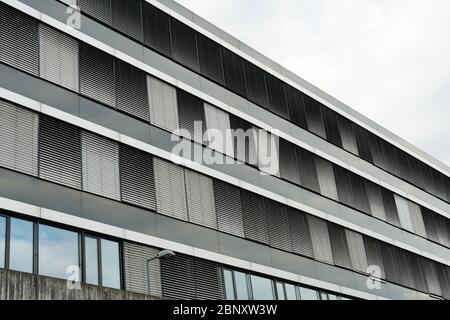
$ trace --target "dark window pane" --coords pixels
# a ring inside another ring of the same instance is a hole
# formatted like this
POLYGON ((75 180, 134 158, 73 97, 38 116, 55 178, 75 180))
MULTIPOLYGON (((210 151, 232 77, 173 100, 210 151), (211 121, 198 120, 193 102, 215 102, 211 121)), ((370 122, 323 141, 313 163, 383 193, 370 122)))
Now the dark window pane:
POLYGON ((442 199, 446 200, 446 193, 444 185, 442 180, 443 176, 441 173, 436 170, 432 168, 430 168, 431 173, 433 181, 433 194, 442 199))
POLYGON ((371 163, 373 163, 373 161, 370 149, 370 144, 368 138, 368 131, 363 128, 355 124, 354 127, 359 155, 365 160, 371 163))
POLYGON ((318 177, 316 170, 313 154, 308 151, 298 148, 297 149, 297 156, 299 161, 300 171, 300 176, 301 182, 303 187, 310 189, 320 194, 320 189, 318 177))
POLYGON ((239 56, 231 51, 222 47, 222 56, 224 68, 225 79, 226 87, 232 91, 237 93, 245 97, 247 96, 245 81, 245 76, 243 63, 243 59, 239 56))
POLYGON ((257 276, 251 275, 251 282, 252 286, 253 298, 255 300, 274 300, 272 282, 272 280, 265 278, 264 278, 257 276))
POLYGON ((200 64, 200 69, 201 73, 214 80, 224 85, 224 75, 221 54, 220 45, 208 38, 201 34, 197 34, 200 64))
POLYGON ((289 109, 290 118, 293 123, 299 126, 304 129, 307 129, 306 113, 305 108, 304 95, 298 90, 290 86, 285 84, 285 91, 288 105, 289 109))
POLYGON ((118 289, 120 289, 121 285, 120 264, 119 247, 119 243, 111 241, 102 239, 101 242, 101 254, 102 276, 102 286, 118 289))
POLYGON ((410 181, 411 181, 417 186, 421 188, 425 187, 424 186, 423 178, 420 169, 419 161, 411 155, 407 154, 407 159, 409 167, 411 171, 411 177, 410 181))
POLYGON ((65 230, 44 225, 39 225, 39 274, 46 276, 64 279, 66 279, 72 270, 68 273, 68 267, 79 267, 79 244, 78 233, 65 230))
POLYGON ((338 125, 337 116, 336 112, 326 107, 322 107, 322 112, 324 120, 327 139, 330 142, 337 146, 342 147, 342 142, 340 133, 338 125))
POLYGON ((236 288, 236 299, 239 300, 249 300, 249 296, 247 279, 247 275, 243 273, 239 272, 234 272, 236 288))
POLYGON ((320 103, 310 97, 305 95, 306 116, 307 118, 308 130, 317 135, 325 139, 327 138, 322 114, 321 110, 322 108, 320 103))
POLYGON ((169 56, 172 56, 171 40, 169 22, 169 15, 144 1, 143 3, 144 37, 145 44, 158 51, 169 56))
POLYGON ((199 71, 199 63, 196 40, 196 32, 191 28, 187 26, 179 21, 175 19, 171 19, 171 30, 173 50, 173 58, 177 61, 186 66, 196 71, 199 71))
POLYGON ((430 169, 430 167, 425 164, 424 163, 419 161, 419 165, 421 174, 423 178, 423 183, 424 183, 422 187, 428 192, 431 193, 433 192, 433 181, 430 169))
POLYGON ((12 270, 30 273, 33 271, 33 223, 28 221, 23 220, 14 218, 11 218, 10 243, 10 264, 9 266, 12 270))
POLYGON ((85 274, 86 280, 85 278, 86 283, 95 285, 99 285, 99 279, 98 248, 98 240, 90 237, 85 237, 85 274))
POLYGON ((125 34, 139 41, 143 41, 143 35, 141 13, 141 0, 112 0, 113 26, 125 34))
POLYGON ((279 79, 267 73, 266 74, 266 80, 268 89, 269 99, 269 107, 271 111, 280 116, 286 119, 289 119, 289 114, 287 105, 286 96, 284 90, 284 86, 283 82, 279 79))
POLYGON ((268 97, 266 85, 265 80, 265 72, 258 67, 247 61, 244 61, 245 73, 247 89, 248 97, 251 101, 267 109, 268 107, 268 97))
POLYGON ((232 271, 228 270, 224 270, 224 282, 225 286, 226 298, 228 300, 235 300, 234 288, 233 277, 232 271))
POLYGON ((381 251, 386 275, 386 279, 391 282, 398 283, 400 283, 399 273, 396 254, 394 247, 392 245, 384 243, 385 242, 380 242, 381 251))
POLYGON ((0 216, 0 268, 4 268, 5 266, 5 255, 6 235, 6 218, 0 216))

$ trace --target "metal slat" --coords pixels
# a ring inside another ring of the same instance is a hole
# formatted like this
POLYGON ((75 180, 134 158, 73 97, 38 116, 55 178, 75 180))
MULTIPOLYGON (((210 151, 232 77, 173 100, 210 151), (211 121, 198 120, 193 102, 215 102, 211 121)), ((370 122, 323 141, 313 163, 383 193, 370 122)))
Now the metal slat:
POLYGON ((194 271, 194 263, 192 257, 178 254, 176 256, 166 259, 161 260, 161 278, 163 294, 164 298, 193 300, 196 299, 196 291, 194 271))
POLYGON ((394 195, 394 197, 398 213, 401 227, 411 232, 415 232, 414 231, 411 215, 409 211, 409 201, 397 195, 394 195))
POLYGON ((335 179, 332 164, 324 159, 315 156, 315 164, 317 171, 321 194, 331 199, 338 200, 338 196, 335 179))
POLYGON ((380 241, 370 238, 366 236, 363 236, 364 242, 364 246, 366 253, 369 268, 371 266, 376 266, 380 268, 381 273, 380 277, 383 279, 386 279, 386 275, 385 270, 382 254, 380 246, 380 241))
POLYGON ((356 271, 366 273, 367 271, 368 263, 362 235, 353 231, 346 229, 345 232, 350 254, 352 269, 356 271))
POLYGON ((178 62, 196 71, 200 70, 199 60, 196 39, 196 31, 176 19, 172 18, 171 17, 170 22, 172 40, 173 58, 178 62))
POLYGON ((201 259, 194 258, 194 272, 195 278, 196 300, 225 300, 224 287, 224 283, 221 266, 219 264, 209 261, 201 259))
POLYGON ((113 24, 112 23, 112 17, 111 0, 94 0, 96 1, 88 0, 78 0, 78 5, 81 11, 86 13, 103 22, 109 25, 113 24))
POLYGON ((241 191, 242 209, 243 213, 244 229, 246 238, 266 244, 270 243, 267 223, 267 219, 264 206, 264 198, 260 196, 242 189, 241 191))
POLYGON ((180 128, 185 130, 191 134, 189 138, 197 142, 202 144, 205 131, 206 131, 204 108, 202 100, 183 90, 177 88, 177 96, 178 108, 179 122, 180 128), (195 129, 195 123, 198 123, 196 131, 195 129), (201 123, 201 129, 199 126, 201 123))
POLYGON ((333 258, 328 229, 326 221, 320 219, 313 216, 308 216, 308 223, 310 231, 313 246, 314 256, 315 259, 321 261, 333 264, 333 258))
POLYGON ((150 120, 152 124, 167 130, 171 132, 179 128, 178 116, 177 95, 175 88, 164 82, 149 75, 147 75, 147 79, 148 99, 150 111, 150 120))
POLYGON ((171 56, 172 54, 171 37, 170 33, 169 16, 168 14, 158 9, 152 5, 144 1, 142 4, 143 8, 144 40, 145 44, 158 51, 166 55, 171 56))
POLYGON ((217 219, 215 209, 212 179, 206 176, 197 173, 190 170, 186 170, 185 175, 187 195, 188 212, 189 220, 190 222, 211 228, 217 229, 217 219))
POLYGON ((78 42, 70 37, 60 32, 40 23, 39 29, 40 41, 40 76, 49 81, 53 82, 66 88, 78 92, 79 90, 79 55, 78 42))
POLYGON ((228 113, 205 102, 204 105, 205 120, 206 124, 209 147, 214 150, 216 150, 233 158, 234 158, 234 149, 232 137, 230 130, 231 127, 229 115, 228 113))
POLYGON ((128 242, 124 242, 123 247, 124 270, 125 280, 125 287, 127 291, 129 291, 156 296, 161 296, 162 294, 161 280, 160 261, 159 259, 155 259, 150 262, 147 270, 147 260, 155 257, 160 250, 150 247, 136 244, 128 242), (148 275, 150 275, 150 291, 148 287, 148 275))
POLYGON ((38 24, 37 20, 5 4, 0 3, 0 61, 30 73, 36 76, 39 76, 39 45, 38 24))
POLYGON ((218 227, 219 231, 232 234, 241 237, 245 237, 241 204, 240 190, 236 187, 220 180, 213 180, 216 214, 217 212, 218 227))
POLYGON ((39 137, 39 152, 40 156, 39 167, 39 174, 41 178, 81 190, 82 168, 81 145, 81 132, 77 127, 59 120, 43 115, 40 116, 39 137))
POLYGON ((157 212, 162 214, 182 220, 188 221, 187 205, 185 183, 184 172, 183 168, 157 158, 154 158, 154 166, 155 182, 157 205, 157 212))
POLYGON ((309 257, 313 258, 314 256, 313 246, 307 218, 306 214, 302 212, 292 208, 288 208, 288 215, 290 231, 291 237, 292 237, 293 251, 298 254, 309 257))
POLYGON ((120 187, 119 164, 119 147, 117 143, 96 135, 83 131, 82 134, 82 150, 83 172, 83 190, 106 197, 111 198, 116 200, 120 200, 120 187))
POLYGON ((337 225, 333 223, 328 223, 328 228, 330 236, 330 240, 334 262, 336 265, 350 269, 352 269, 352 264, 351 259, 350 252, 344 228, 337 225))
POLYGON ((301 184, 300 176, 299 163, 298 158, 297 160, 296 150, 295 146, 291 143, 283 139, 280 139, 280 151, 279 149, 280 157, 280 174, 281 178, 286 179, 290 181, 299 185, 301 184))
POLYGON ((14 105, 0 99, 0 166, 4 167, 31 175, 37 176, 38 172, 38 115, 35 113, 14 105))
POLYGON ((127 35, 141 42, 143 41, 143 31, 141 13, 141 0, 112 0, 111 4, 112 6, 112 26, 127 35))
POLYGON ((155 182, 153 170, 153 157, 149 154, 140 150, 124 145, 120 145, 120 168, 122 201, 127 202, 147 208, 152 210, 156 210, 156 201, 155 182))
POLYGON ((288 215, 286 206, 282 204, 269 199, 265 199, 265 208, 266 216, 268 220, 268 228, 269 232, 270 244, 273 247, 290 252, 294 251, 293 250, 292 242, 290 232, 288 215))

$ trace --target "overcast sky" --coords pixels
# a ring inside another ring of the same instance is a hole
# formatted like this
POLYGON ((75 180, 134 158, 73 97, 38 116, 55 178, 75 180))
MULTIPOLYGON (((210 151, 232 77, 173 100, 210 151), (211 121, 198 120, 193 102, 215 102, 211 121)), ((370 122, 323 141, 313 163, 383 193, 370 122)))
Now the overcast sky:
POLYGON ((450 1, 446 0, 230 0, 223 1, 206 0, 176 0, 180 3, 333 96, 450 166, 450 1))

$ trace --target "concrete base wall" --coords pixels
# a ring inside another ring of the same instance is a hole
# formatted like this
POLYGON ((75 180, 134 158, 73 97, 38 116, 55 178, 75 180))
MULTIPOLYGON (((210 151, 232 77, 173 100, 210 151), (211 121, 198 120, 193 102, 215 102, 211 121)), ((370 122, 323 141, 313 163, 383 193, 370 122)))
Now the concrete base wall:
POLYGON ((90 285, 85 284, 81 284, 81 289, 75 290, 68 288, 65 280, 58 279, 8 270, 0 269, 0 300, 155 300, 159 298, 136 293, 90 285))

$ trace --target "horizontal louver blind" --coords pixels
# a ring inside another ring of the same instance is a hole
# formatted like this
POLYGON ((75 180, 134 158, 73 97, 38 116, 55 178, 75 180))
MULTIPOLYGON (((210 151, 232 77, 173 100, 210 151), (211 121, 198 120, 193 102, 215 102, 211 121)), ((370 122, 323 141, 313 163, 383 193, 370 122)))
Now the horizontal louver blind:
POLYGON ((267 109, 269 104, 268 103, 268 94, 265 80, 264 71, 258 67, 248 61, 244 60, 244 65, 246 81, 248 96, 249 100, 267 109))
POLYGON ((257 141, 256 130, 254 130, 252 124, 244 120, 233 115, 230 115, 230 124, 233 131, 233 136, 232 140, 234 145, 235 157, 242 162, 253 164, 257 164, 257 141))
POLYGON ((213 180, 214 187, 215 205, 217 214, 218 226, 219 231, 232 234, 241 237, 245 237, 244 231, 242 211, 241 204, 240 189, 223 181, 217 180, 213 180))
POLYGON ((421 257, 421 265, 424 271, 429 292, 435 295, 440 296, 442 295, 441 287, 439 281, 435 262, 430 260, 423 257, 421 257))
POLYGON ((354 195, 355 203, 356 208, 363 212, 370 214, 370 206, 369 201, 367 196, 367 192, 365 186, 365 179, 361 178, 360 176, 350 172, 350 176, 353 194, 354 195))
POLYGON ((188 67, 196 71, 199 71, 199 62, 197 49, 196 36, 196 32, 191 28, 179 21, 175 19, 171 19, 170 22, 172 39, 173 57, 175 60, 188 67))
POLYGON ((250 192, 243 190, 241 191, 242 209, 243 213, 244 227, 246 238, 266 244, 269 244, 269 238, 267 222, 264 205, 264 198, 250 192))
POLYGON ((144 34, 144 38, 145 44, 158 51, 166 55, 170 56, 172 55, 171 40, 169 20, 169 15, 144 1, 142 4, 143 6, 144 34))
POLYGON ((83 42, 80 46, 80 93, 94 99, 111 106, 115 106, 116 104, 115 82, 114 73, 114 62, 113 57, 104 52, 85 44, 83 42))
POLYGON ((331 199, 338 200, 338 196, 337 192, 335 179, 334 174, 333 167, 331 163, 319 157, 315 157, 315 164, 317 171, 321 194, 331 199))
POLYGON ((338 125, 338 121, 336 112, 326 107, 322 107, 322 111, 326 132, 327 140, 333 144, 342 148, 342 140, 338 125))
POLYGON ((141 12, 141 0, 112 0, 112 8, 113 26, 125 34, 139 41, 143 41, 143 32, 141 12))
POLYGON ((312 216, 308 216, 308 223, 310 231, 313 247, 314 255, 314 259, 332 264, 333 264, 333 259, 331 246, 330 242, 329 233, 326 221, 320 219, 312 216))
POLYGON ((0 99, 0 166, 25 173, 30 175, 37 176, 38 172, 38 115, 32 112, 13 105, 0 99))
POLYGON ((383 200, 381 194, 381 190, 379 186, 367 180, 366 179, 365 184, 365 185, 369 203, 371 215, 375 217, 384 221, 386 221, 386 215, 384 207, 383 200))
POLYGON ((224 287, 221 268, 220 265, 210 261, 199 259, 194 258, 194 272, 195 278, 196 300, 224 300, 224 287))
POLYGON ((82 169, 81 142, 81 133, 79 129, 72 125, 44 115, 40 115, 39 138, 39 176, 44 179, 78 189, 81 189, 82 169))
POLYGON ((282 81, 275 77, 267 73, 265 74, 267 83, 269 102, 269 107, 271 111, 280 116, 286 119, 289 119, 289 115, 285 92, 284 91, 284 86, 282 81))
POLYGON ((296 210, 292 208, 288 208, 288 213, 290 232, 292 239, 293 249, 295 253, 305 256, 313 258, 314 254, 311 236, 308 223, 306 214, 300 211, 296 210))
POLYGON ((106 197, 111 198, 116 200, 120 200, 120 188, 119 165, 119 147, 117 143, 96 135, 82 131, 82 146, 83 168, 83 190, 106 197))
POLYGON ((410 201, 408 201, 409 209, 413 226, 414 232, 426 238, 427 236, 425 227, 422 215, 421 208, 416 204, 410 201))
POLYGON ((392 192, 386 189, 382 188, 380 188, 386 215, 387 222, 388 222, 396 226, 400 226, 400 221, 395 202, 394 195, 392 192))
POLYGON ((127 242, 124 242, 123 247, 124 270, 125 280, 125 290, 145 294, 149 294, 153 296, 162 296, 161 280, 160 261, 159 259, 154 259, 148 263, 148 268, 147 265, 147 260, 154 258, 158 254, 159 250, 150 247, 127 242), (149 285, 148 276, 150 276, 150 291, 147 285, 149 285))
POLYGON ((153 169, 153 157, 149 154, 140 150, 124 145, 120 145, 120 165, 121 187, 122 200, 126 202, 144 207, 152 210, 156 210, 156 197, 154 176, 153 169))
POLYGON ((193 223, 215 229, 217 229, 217 221, 215 209, 212 179, 208 177, 186 169, 185 173, 187 196, 188 209, 189 221, 193 223))
POLYGON ((394 195, 395 201, 397 208, 401 227, 411 232, 414 232, 411 216, 409 210, 409 205, 408 203, 409 201, 397 195, 394 195))
POLYGON ((205 120, 203 101, 195 96, 183 90, 177 89, 177 93, 178 111, 180 128, 185 130, 189 133, 190 137, 189 138, 199 143, 203 143, 203 136, 206 129, 205 120))
POLYGON ((243 59, 239 56, 231 51, 222 47, 221 49, 224 68, 225 79, 226 87, 232 91, 237 93, 245 97, 247 96, 247 92, 246 88, 244 68, 243 63, 243 59))
POLYGON ((277 136, 267 131, 262 129, 258 129, 255 133, 257 136, 258 166, 261 171, 266 173, 270 175, 280 176, 279 154, 279 140, 277 136))
POLYGON ((300 91, 290 86, 285 84, 284 86, 288 105, 289 109, 290 119, 294 123, 304 129, 307 129, 306 113, 305 108, 305 104, 304 100, 303 95, 300 91))
POLYGON ((314 155, 308 151, 304 150, 300 148, 297 148, 297 157, 299 161, 300 173, 300 177, 302 186, 312 190, 316 192, 320 193, 320 188, 314 160, 314 155))
POLYGON ((178 254, 177 255, 168 259, 161 259, 161 276, 163 295, 165 298, 178 299, 192 300, 196 298, 196 294, 193 258, 178 254))
POLYGON ((113 24, 112 23, 112 15, 111 0, 94 0, 96 1, 88 0, 78 0, 78 5, 80 8, 80 10, 109 25, 113 24))
POLYGON ((115 68, 116 78, 116 101, 118 109, 149 122, 148 92, 147 89, 146 75, 143 71, 120 60, 117 60, 115 68))
POLYGON ((305 95, 306 119, 307 117, 308 130, 322 138, 327 139, 325 127, 323 118, 322 113, 322 109, 321 104, 317 101, 310 97, 305 95))
POLYGON ((352 269, 356 271, 366 273, 368 265, 366 253, 364 245, 364 241, 362 235, 353 231, 349 230, 345 230, 348 245, 349 249, 352 266, 352 269))
POLYGON ((300 177, 299 162, 297 158, 295 145, 281 138, 279 142, 280 143, 279 150, 280 170, 280 174, 281 178, 286 179, 296 184, 300 185, 301 181, 300 182, 300 177))
POLYGON ((224 85, 224 74, 222 64, 222 59, 221 54, 220 45, 201 34, 197 34, 198 48, 199 50, 200 68, 201 73, 214 80, 224 85))
POLYGON ((169 216, 186 221, 188 220, 186 194, 184 172, 183 168, 177 166, 168 162, 155 158, 154 159, 154 168, 157 205, 157 212, 169 216))
POLYGON ((363 237, 364 241, 364 245, 366 253, 368 264, 369 267, 374 266, 380 268, 381 273, 379 277, 385 279, 385 270, 384 265, 381 248, 380 247, 380 242, 377 240, 365 236, 363 237))
POLYGON ((42 24, 39 26, 40 38, 40 76, 45 79, 69 89, 78 92, 79 90, 79 54, 78 43, 75 39, 42 24))
POLYGON ((208 146, 212 149, 216 150, 233 158, 234 158, 234 148, 232 139, 232 135, 229 128, 231 128, 229 114, 226 112, 207 103, 205 103, 204 106, 205 117, 207 130, 208 146))
POLYGON ((177 92, 175 88, 155 78, 148 75, 147 77, 148 99, 150 111, 150 120, 152 124, 167 130, 171 132, 179 128, 177 98, 177 92))
POLYGON ((343 147, 346 150, 356 155, 359 155, 357 143, 355 134, 352 122, 346 118, 342 116, 338 116, 338 125, 343 147))
POLYGON ((347 268, 352 270, 352 265, 349 248, 347 241, 347 238, 345 233, 345 229, 337 225, 332 223, 328 223, 329 234, 330 236, 330 240, 333 256, 334 263, 339 266, 347 268))
POLYGON ((265 198, 265 207, 266 215, 268 222, 268 226, 270 241, 271 246, 279 249, 291 252, 293 251, 292 242, 290 232, 289 221, 287 212, 287 208, 282 204, 265 198))
POLYGON ((0 61, 8 64, 37 76, 39 75, 39 45, 38 24, 37 20, 7 5, 0 3, 0 61))

